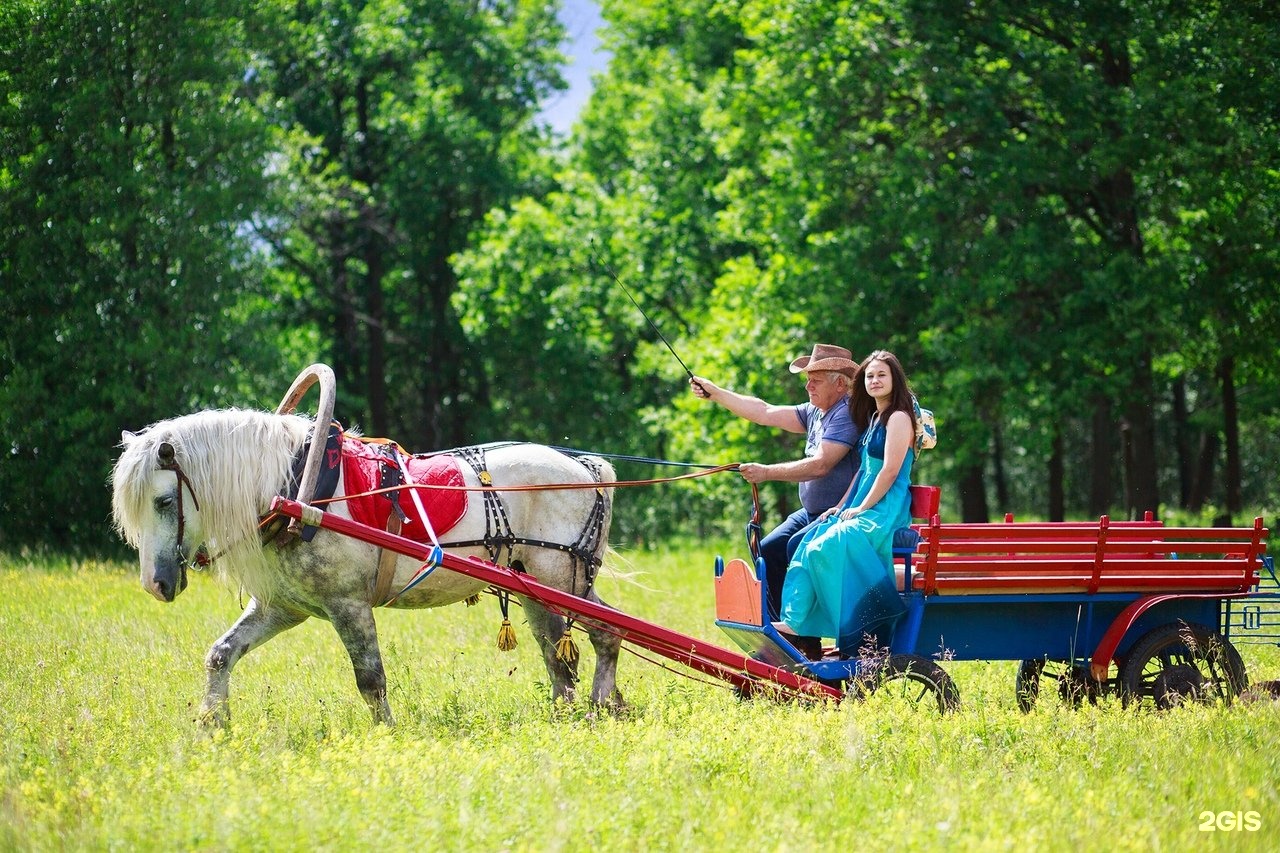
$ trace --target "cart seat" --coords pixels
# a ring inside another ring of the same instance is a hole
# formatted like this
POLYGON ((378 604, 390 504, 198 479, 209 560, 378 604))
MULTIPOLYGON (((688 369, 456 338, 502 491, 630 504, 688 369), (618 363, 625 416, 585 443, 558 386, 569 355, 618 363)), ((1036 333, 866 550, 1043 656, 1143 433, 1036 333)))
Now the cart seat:
POLYGON ((895 567, 895 581, 899 591, 909 591, 907 586, 911 571, 911 562, 921 538, 917 524, 926 524, 939 513, 941 487, 925 485, 911 485, 909 489, 910 493, 910 516, 916 524, 895 531, 892 544, 892 554, 895 567))

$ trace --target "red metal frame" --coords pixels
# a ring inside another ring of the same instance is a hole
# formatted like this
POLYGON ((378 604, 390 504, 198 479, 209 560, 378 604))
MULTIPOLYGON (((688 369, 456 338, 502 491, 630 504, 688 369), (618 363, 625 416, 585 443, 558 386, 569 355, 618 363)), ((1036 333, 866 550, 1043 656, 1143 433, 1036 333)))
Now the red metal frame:
POLYGON ((1115 652, 1124 636, 1141 615, 1151 608, 1165 601, 1181 599, 1216 599, 1243 598, 1248 596, 1250 592, 1224 593, 1187 593, 1183 592, 1146 596, 1133 602, 1113 620, 1104 633, 1093 653, 1090 663, 1091 674, 1094 679, 1101 682, 1106 680, 1115 652))
MULTIPOLYGON (((840 699, 843 694, 836 688, 682 633, 677 632, 542 584, 530 576, 482 559, 451 554, 445 551, 441 563, 443 567, 512 593, 525 596, 549 608, 605 627, 626 641, 701 672, 726 681, 745 691, 752 690, 761 680, 774 683, 788 692, 802 697, 840 699)), ((278 496, 271 505, 272 512, 302 520, 305 525, 321 527, 426 562, 433 549, 428 545, 366 525, 278 496)))

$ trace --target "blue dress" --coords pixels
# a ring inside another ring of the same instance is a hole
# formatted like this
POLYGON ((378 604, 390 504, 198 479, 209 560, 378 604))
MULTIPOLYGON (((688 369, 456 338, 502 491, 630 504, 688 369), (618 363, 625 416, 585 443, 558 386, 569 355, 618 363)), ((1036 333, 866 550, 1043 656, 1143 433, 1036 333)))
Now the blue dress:
MULTIPOLYGON (((876 505, 850 520, 841 520, 837 514, 815 526, 803 539, 790 564, 782 592, 782 618, 790 629, 803 636, 834 637, 843 654, 855 655, 863 644, 863 634, 886 628, 906 610, 895 585, 891 548, 894 532, 910 524, 910 475, 916 451, 910 449, 892 486, 876 505)), ((859 505, 870 490, 884 464, 885 426, 877 420, 865 433, 861 442, 861 463, 853 493, 841 510, 859 505)))

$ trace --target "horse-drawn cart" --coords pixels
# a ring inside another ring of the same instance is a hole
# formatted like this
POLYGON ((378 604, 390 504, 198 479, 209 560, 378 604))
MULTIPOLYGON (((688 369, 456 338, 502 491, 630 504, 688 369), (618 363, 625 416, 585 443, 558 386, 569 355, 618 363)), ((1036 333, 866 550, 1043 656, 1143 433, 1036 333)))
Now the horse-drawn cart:
POLYGON ((940 524, 937 488, 913 486, 913 516, 929 520, 900 533, 896 556, 899 591, 907 611, 895 624, 865 626, 870 654, 849 658, 834 653, 810 662, 762 615, 764 574, 736 560, 718 576, 718 625, 754 656, 781 665, 791 662, 827 684, 864 678, 867 665, 878 666, 887 648, 890 674, 906 672, 931 692, 944 710, 958 703, 958 690, 940 663, 955 660, 1018 660, 1016 688, 1019 705, 1028 711, 1036 701, 1043 676, 1057 678, 1061 694, 1072 702, 1116 692, 1127 702, 1148 700, 1163 708, 1189 698, 1234 699, 1247 685, 1243 663, 1231 639, 1280 641, 1280 596, 1272 557, 1265 556, 1267 531, 1259 517, 1251 528, 1170 528, 1149 517, 1139 522, 1049 523, 940 524))
MULTIPOLYGON (((1156 521, 1041 524, 941 524, 937 518, 937 489, 915 487, 915 506, 931 520, 912 528, 895 551, 906 615, 891 626, 868 626, 866 653, 850 657, 831 650, 820 660, 807 659, 764 615, 767 595, 764 567, 736 560, 716 565, 717 623, 745 653, 738 653, 541 584, 529 576, 478 558, 435 554, 442 566, 617 634, 622 640, 729 682, 743 695, 768 692, 840 699, 850 687, 861 693, 892 683, 918 686, 917 700, 930 694, 942 711, 958 705, 958 690, 941 664, 953 660, 1018 660, 1017 699, 1025 710, 1034 705, 1043 676, 1057 677, 1064 695, 1076 701, 1110 692, 1165 708, 1185 699, 1233 699, 1247 686, 1245 671, 1232 637, 1280 641, 1280 597, 1272 558, 1265 555, 1267 531, 1259 518, 1251 528, 1173 528, 1156 521)), ((430 547, 280 497, 272 506, 275 512, 424 561, 431 557, 430 547)))
POLYGON ((767 589, 762 561, 716 560, 716 622, 741 649, 731 650, 616 610, 601 601, 593 582, 606 550, 614 489, 624 486, 605 459, 537 445, 499 444, 410 457, 392 441, 347 435, 333 422, 333 371, 315 364, 302 373, 274 413, 233 410, 183 415, 122 436, 124 450, 113 471, 113 514, 118 530, 139 552, 142 585, 158 599, 172 602, 186 586, 188 569, 212 564, 251 596, 242 616, 209 650, 202 720, 225 725, 231 669, 248 651, 313 616, 331 621, 351 658, 358 687, 377 720, 392 722, 373 611, 376 607, 433 607, 471 599, 487 587, 497 593, 504 618, 498 644, 511 639, 506 605, 515 594, 542 649, 554 698, 573 698, 578 675, 570 628, 584 629, 597 653, 591 700, 602 705, 622 705, 615 679, 618 649, 627 642, 729 683, 740 693, 835 699, 895 685, 916 703, 929 696, 944 712, 959 703, 959 693, 943 665, 950 660, 1018 660, 1017 696, 1024 710, 1032 706, 1046 677, 1058 679, 1060 693, 1077 700, 1110 692, 1163 707, 1191 698, 1232 700, 1246 687, 1245 669, 1232 640, 1280 641, 1280 593, 1261 518, 1251 528, 1169 528, 1157 521, 1037 524, 942 524, 938 488, 912 486, 914 524, 894 537, 899 589, 906 615, 890 623, 865 625, 866 649, 823 650, 815 661, 802 654, 766 616, 767 589), (321 410, 313 420, 292 413, 309 386, 321 384, 321 410))

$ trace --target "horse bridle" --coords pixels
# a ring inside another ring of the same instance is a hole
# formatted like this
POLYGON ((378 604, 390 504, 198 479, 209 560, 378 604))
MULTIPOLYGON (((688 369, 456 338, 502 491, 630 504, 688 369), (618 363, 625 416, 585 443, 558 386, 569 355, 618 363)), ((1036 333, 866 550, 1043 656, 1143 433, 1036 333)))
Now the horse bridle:
POLYGON ((190 479, 181 468, 177 461, 172 446, 163 443, 159 450, 160 461, 158 466, 162 470, 173 471, 177 481, 177 511, 178 525, 175 552, 184 569, 189 567, 199 569, 208 564, 208 555, 198 552, 194 561, 188 558, 183 547, 185 532, 185 518, 183 500, 184 485, 190 493, 196 510, 200 510, 198 499, 190 479))

